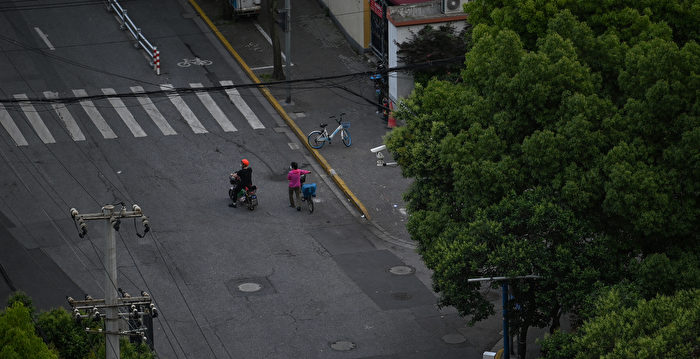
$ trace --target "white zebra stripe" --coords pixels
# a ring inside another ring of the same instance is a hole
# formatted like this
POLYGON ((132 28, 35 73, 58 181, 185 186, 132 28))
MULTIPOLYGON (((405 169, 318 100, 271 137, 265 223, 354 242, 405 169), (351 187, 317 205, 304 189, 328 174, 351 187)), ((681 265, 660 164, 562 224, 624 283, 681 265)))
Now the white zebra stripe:
MULTIPOLYGON (((238 130, 235 127, 230 121, 219 107, 214 101, 212 97, 206 92, 197 92, 196 95, 225 132, 233 132, 238 130)), ((200 83, 190 83, 190 87, 195 88, 201 88, 204 86, 200 83)))
POLYGON ((15 142, 17 146, 27 146, 28 144, 26 140, 19 129, 14 122, 5 108, 1 103, 0 105, 0 123, 5 129, 15 142))
MULTIPOLYGON (((173 135, 177 134, 176 132, 169 124, 148 96, 144 95, 140 96, 137 96, 137 99, 144 109, 149 116, 158 127, 164 135, 173 135)), ((144 93, 143 87, 139 86, 134 86, 130 88, 133 93, 144 93)))
MULTIPOLYGON (((85 137, 74 118, 65 105, 61 104, 52 103, 52 107, 57 114, 59 118, 63 121, 65 125, 67 130, 71 136, 74 141, 84 141, 85 137)), ((50 99, 54 99, 58 98, 58 92, 45 91, 44 94, 45 98, 50 99)))
MULTIPOLYGON (((104 118, 96 108, 93 102, 89 100, 81 100, 80 103, 82 107, 90 119, 100 132, 104 139, 113 139, 118 137, 116 135, 106 122, 104 118)), ((82 89, 74 89, 73 92, 76 97, 87 97, 88 95, 86 91, 82 89)))
MULTIPOLYGON (((37 111, 31 103, 23 101, 19 103, 22 110, 30 123, 41 140, 45 143, 55 143, 55 140, 46 126, 39 116, 37 111)), ((26 94, 15 94, 13 98, 20 100, 27 100, 28 98, 26 94)))
MULTIPOLYGON (((145 132, 141 127, 127 108, 121 99, 116 97, 109 97, 108 100, 117 112, 119 116, 127 126, 132 133, 136 137, 144 137, 148 135, 145 132)), ((116 95, 116 91, 111 88, 103 88, 102 91, 105 95, 116 95)))
POLYGON ((178 110, 188 124, 195 133, 209 133, 207 131, 181 97, 174 91, 174 87, 170 84, 163 84, 159 87, 165 91, 170 91, 167 95, 173 104, 178 110))
MULTIPOLYGON (((225 90, 229 98, 232 102, 244 116, 253 129, 264 129, 265 127, 259 119, 252 110, 242 98, 238 90, 234 88, 230 88, 225 90)), ((220 84, 224 86, 229 86, 233 85, 233 81, 220 81, 220 84)))

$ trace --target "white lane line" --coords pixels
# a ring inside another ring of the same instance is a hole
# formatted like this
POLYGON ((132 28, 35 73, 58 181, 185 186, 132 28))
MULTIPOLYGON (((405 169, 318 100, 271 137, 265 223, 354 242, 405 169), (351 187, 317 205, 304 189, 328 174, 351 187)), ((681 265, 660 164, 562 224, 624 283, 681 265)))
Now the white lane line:
MULTIPOLYGON (((196 92, 197 96, 214 118, 220 125, 225 132, 233 132, 238 130, 235 127, 230 121, 208 93, 206 92, 196 92)), ((200 83, 190 83, 190 87, 195 88, 201 88, 204 86, 200 83)))
MULTIPOLYGON (((229 98, 238 109, 244 116, 253 129, 264 129, 265 127, 256 115, 252 110, 242 98, 239 92, 236 88, 230 88, 225 90, 229 98)), ((220 81, 221 86, 232 86, 234 82, 230 81, 220 81)))
MULTIPOLYGON (((74 118, 65 105, 52 103, 51 105, 58 116, 64 123, 69 133, 74 141, 84 141, 85 137, 83 134, 74 118)), ((58 98, 58 92, 45 91, 44 94, 45 98, 50 99, 54 99, 58 98)))
POLYGON ((52 44, 48 39, 48 36, 42 32, 40 28, 36 27, 34 27, 35 30, 38 34, 41 39, 46 43, 47 47, 51 50, 55 50, 55 48, 52 44))
MULTIPOLYGON (((169 124, 151 100, 146 94, 141 96, 137 96, 137 99, 143 107, 146 112, 161 131, 165 135, 173 135, 177 134, 176 132, 169 124)), ((139 86, 134 86, 130 88, 133 93, 144 93, 143 87, 139 86)))
MULTIPOLYGON (((20 102, 20 107, 29 121, 32 126, 37 134, 44 143, 55 143, 55 140, 51 134, 49 130, 39 116, 37 111, 34 107, 30 102, 20 102)), ((15 94, 13 98, 20 100, 27 100, 28 98, 26 94, 15 94)))
POLYGON ((0 105, 0 123, 11 136, 15 142, 17 146, 27 146, 28 144, 26 140, 19 129, 14 122, 5 108, 1 103, 0 105))
MULTIPOLYGON (((126 107, 122 100, 116 97, 109 97, 108 100, 112 105, 117 112, 120 117, 127 126, 132 133, 134 137, 143 137, 147 136, 147 135, 126 107)), ((103 88, 102 91, 105 95, 116 95, 116 91, 111 88, 103 88)))
POLYGON ((184 101, 174 90, 174 87, 170 84, 162 84, 160 86, 161 90, 168 91, 170 92, 167 95, 170 100, 180 113, 191 128, 194 133, 207 133, 207 131, 184 101))
MULTIPOLYGON (((80 103, 82 107, 93 123, 100 132, 104 139, 112 139, 117 138, 116 134, 113 131, 109 126, 103 117, 97 109, 92 101, 88 100, 81 100, 80 103)), ((73 92, 76 97, 87 97, 88 95, 86 91, 82 89, 74 89, 73 92)))
MULTIPOLYGON (((270 45, 272 45, 272 41, 270 37, 258 23, 254 23, 254 24, 257 29, 267 41, 270 45)), ((286 57, 285 54, 281 51, 280 51, 283 61, 287 62, 286 61, 286 57)))

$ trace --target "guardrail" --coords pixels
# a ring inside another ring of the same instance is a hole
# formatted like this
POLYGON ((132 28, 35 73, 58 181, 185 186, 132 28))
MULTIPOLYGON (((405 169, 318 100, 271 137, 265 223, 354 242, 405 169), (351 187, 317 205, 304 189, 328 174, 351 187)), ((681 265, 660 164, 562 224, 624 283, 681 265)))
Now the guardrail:
POLYGON ((127 29, 135 40, 134 46, 137 48, 142 48, 152 60, 150 64, 153 68, 157 75, 160 75, 160 55, 159 50, 148 41, 145 36, 141 33, 141 29, 136 26, 127 14, 127 10, 122 7, 116 0, 106 0, 107 10, 116 14, 122 30, 127 29))

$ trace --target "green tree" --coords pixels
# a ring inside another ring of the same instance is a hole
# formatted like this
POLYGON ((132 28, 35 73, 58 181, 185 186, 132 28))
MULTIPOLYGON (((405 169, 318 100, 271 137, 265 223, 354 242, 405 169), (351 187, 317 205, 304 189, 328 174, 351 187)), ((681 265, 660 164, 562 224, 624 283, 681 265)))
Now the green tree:
POLYGON ((6 308, 0 315, 0 358, 7 359, 57 359, 58 357, 56 353, 50 350, 40 337, 36 335, 30 312, 30 310, 23 305, 21 301, 15 301, 12 306, 6 308))
POLYGON ((463 57, 467 49, 466 36, 469 30, 469 26, 461 32, 457 33, 454 27, 450 25, 443 25, 436 29, 428 24, 416 33, 412 33, 410 38, 406 41, 397 44, 399 48, 397 55, 402 62, 407 65, 428 63, 432 61, 436 61, 442 65, 437 66, 433 65, 418 68, 412 71, 414 75, 414 80, 421 83, 426 83, 432 76, 437 76, 443 79, 458 79, 459 70, 461 66, 461 61, 453 61, 442 64, 441 60, 452 60, 463 57))
POLYGON ((29 310, 30 316, 33 319, 35 315, 35 309, 32 298, 23 291, 14 291, 8 298, 6 307, 12 307, 16 302, 20 302, 23 306, 29 310))
POLYGON ((625 358, 644 359, 667 358, 696 358, 700 347, 700 339, 697 334, 700 330, 700 289, 681 291, 671 296, 659 296, 650 300, 641 300, 630 307, 621 291, 613 289, 606 293, 596 305, 595 313, 591 320, 585 322, 575 335, 558 332, 546 342, 543 352, 545 359, 567 359, 571 358, 582 359, 621 359, 625 358))
POLYGON ((700 52, 694 33, 677 35, 676 31, 700 25, 695 6, 682 1, 663 1, 661 5, 646 1, 616 1, 596 7, 599 2, 549 0, 517 2, 472 0, 467 6, 470 22, 474 25, 460 84, 436 80, 418 85, 395 114, 408 125, 394 130, 385 141, 406 176, 416 179, 405 195, 410 213, 408 228, 427 266, 433 270, 433 287, 440 295, 440 304, 453 306, 474 322, 494 314, 494 309, 468 277, 538 274, 542 279, 510 282, 514 297, 511 320, 512 329, 524 340, 530 326, 557 328, 561 313, 581 311, 590 301, 591 288, 603 288, 634 277, 641 296, 656 295, 656 284, 665 283, 661 293, 682 287, 680 273, 688 273, 694 286, 698 284, 698 274, 687 266, 698 262, 700 215, 700 52), (661 278, 634 275, 641 267, 665 269, 661 278), (665 22, 671 17, 686 21, 682 28, 665 22), (673 8, 673 15, 658 10, 673 8))
POLYGON ((82 324, 77 322, 64 308, 60 308, 39 314, 36 325, 43 337, 44 341, 48 343, 58 351, 60 358, 65 359, 81 359, 86 358, 89 352, 94 348, 97 343, 97 336, 86 333, 82 324))

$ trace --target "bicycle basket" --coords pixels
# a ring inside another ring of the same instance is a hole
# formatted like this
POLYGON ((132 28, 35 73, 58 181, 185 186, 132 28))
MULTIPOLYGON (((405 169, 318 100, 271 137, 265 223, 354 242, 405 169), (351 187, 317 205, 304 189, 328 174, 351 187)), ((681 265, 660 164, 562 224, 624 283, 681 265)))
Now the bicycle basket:
POLYGON ((350 128, 350 122, 345 122, 341 124, 343 129, 344 127, 345 129, 350 128))
POLYGON ((304 196, 315 196, 316 194, 316 187, 317 187, 316 183, 309 183, 311 184, 306 184, 302 185, 302 192, 304 196))

